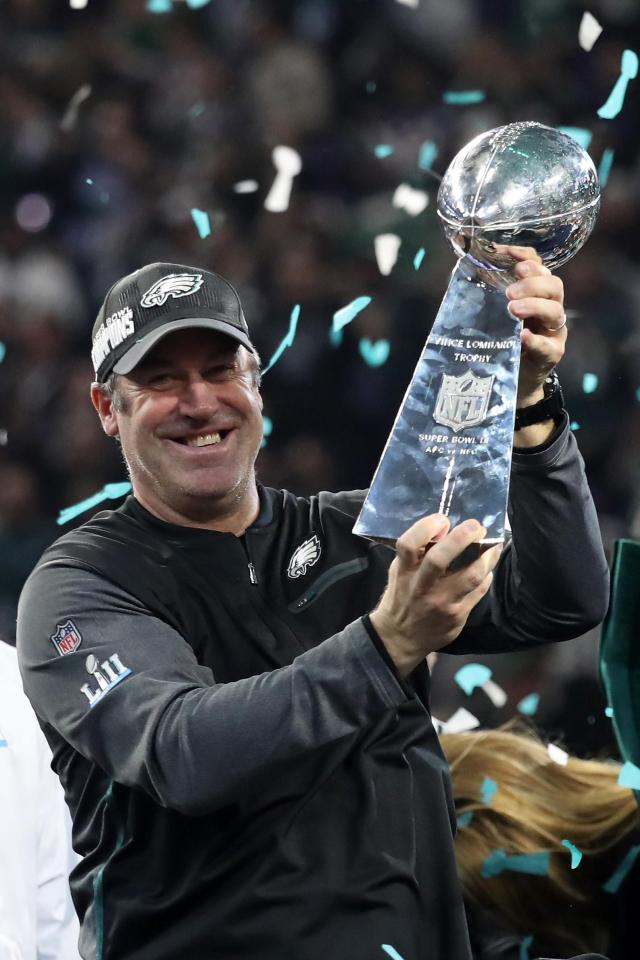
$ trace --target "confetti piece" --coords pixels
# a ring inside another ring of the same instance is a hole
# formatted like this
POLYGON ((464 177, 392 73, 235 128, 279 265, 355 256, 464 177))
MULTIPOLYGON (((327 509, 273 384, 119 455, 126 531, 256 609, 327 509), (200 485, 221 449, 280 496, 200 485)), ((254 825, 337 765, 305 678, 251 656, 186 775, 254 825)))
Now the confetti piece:
POLYGON ((60 122, 60 127, 63 131, 68 132, 75 126, 77 119, 79 108, 85 100, 89 98, 93 88, 88 84, 83 84, 74 94, 69 101, 60 122))
POLYGON ((457 817, 457 826, 463 828, 468 826, 471 822, 473 818, 474 812, 472 811, 466 811, 457 817))
POLYGON ((591 142, 593 136, 592 132, 588 129, 570 126, 559 126, 558 130, 575 140, 584 150, 587 150, 591 142))
POLYGON ((442 724, 442 732, 449 733, 459 733, 468 731, 474 729, 480 725, 480 721, 471 713, 463 707, 459 707, 449 720, 442 724))
POLYGON ((397 260, 399 250, 401 243, 400 237, 391 233, 386 234, 379 234, 374 239, 374 248, 377 264, 381 274, 385 276, 389 275, 397 260))
POLYGON ((426 192, 414 189, 408 184, 403 183, 398 186, 395 191, 392 200, 393 207, 403 209, 413 217, 424 211, 428 204, 429 198, 426 192))
POLYGON ((0 739, 0 748, 8 747, 8 741, 5 739, 0 739))
POLYGON ((404 959, 393 946, 386 944, 382 944, 381 946, 384 951, 394 960, 404 960, 404 959))
POLYGON ((88 185, 93 185, 94 182, 92 178, 86 178, 85 181, 88 185))
POLYGON ((189 117, 195 118, 199 116, 204 112, 205 108, 204 104, 200 102, 196 102, 189 110, 189 117))
POLYGON ((6 446, 6 445, 8 441, 8 431, 5 429, 0 429, 0 446, 6 446))
POLYGON ((293 149, 284 145, 277 145, 272 152, 272 160, 276 169, 276 176, 264 203, 264 208, 271 212, 285 212, 288 208, 294 177, 300 173, 302 166, 300 155, 293 149))
POLYGON ((594 16, 590 12, 585 11, 580 24, 578 38, 580 46, 587 52, 591 50, 603 29, 594 16))
POLYGON ((424 259, 426 252, 424 247, 421 247, 416 253, 413 260, 413 265, 416 272, 420 267, 424 259))
POLYGON ((569 757, 568 753, 556 745, 550 743, 547 746, 547 751, 549 756, 552 760, 560 765, 566 766, 568 762, 569 757))
POLYGON ((421 144, 418 159, 418 165, 420 169, 425 170, 430 169, 438 153, 437 147, 433 141, 427 140, 421 144))
POLYGON ((489 668, 484 665, 477 663, 467 663, 457 671, 454 676, 454 680, 467 695, 471 694, 475 688, 481 686, 491 678, 492 672, 489 668))
POLYGON ((530 960, 530 956, 529 949, 532 946, 534 938, 533 935, 528 935, 521 941, 520 947, 519 960, 530 960))
POLYGON ((263 438, 261 442, 261 449, 267 445, 267 439, 271 434, 273 430, 273 423, 271 419, 267 416, 263 416, 263 438))
POLYGON ((628 761, 623 764, 617 781, 618 785, 631 788, 632 789, 640 789, 640 768, 630 761, 628 761))
POLYGON ((485 100, 486 96, 486 92, 479 90, 471 90, 467 91, 448 91, 443 94, 443 101, 448 104, 457 105, 462 105, 479 103, 485 100))
POLYGON ((88 0, 70 0, 70 9, 82 9, 86 8, 88 0))
POLYGON ((614 713, 613 709, 609 706, 607 706, 604 711, 605 715, 609 718, 613 717, 614 713))
POLYGON ((576 421, 571 421, 570 425, 570 429, 575 432, 581 428, 580 424, 576 421))
POLYGON ((614 119, 620 112, 623 105, 629 80, 636 78, 638 71, 638 56, 634 51, 627 49, 623 51, 621 61, 621 73, 608 98, 604 105, 598 109, 597 113, 599 117, 606 119, 614 119))
POLYGON ((480 788, 480 795, 482 802, 486 805, 491 805, 493 798, 498 790, 498 785, 494 780, 489 777, 485 777, 480 788))
POLYGON ((256 192, 260 186, 256 180, 250 179, 248 180, 240 181, 233 185, 234 192, 241 194, 256 192))
POLYGON ((388 340, 382 339, 374 343, 370 339, 365 337, 360 340, 359 345, 359 351, 361 356, 370 367, 379 367, 383 365, 388 358, 390 351, 390 345, 388 340))
POLYGON ((583 856, 582 852, 573 844, 568 839, 564 839, 560 842, 571 852, 571 868, 572 870, 577 868, 581 861, 583 856))
POLYGON ((594 392, 598 388, 599 379, 597 375, 592 373, 584 373, 582 381, 582 388, 584 393, 589 394, 594 392))
POLYGON ((297 303, 293 308, 291 313, 288 333, 287 333, 271 358, 266 368, 262 371, 262 375, 266 374, 280 358, 286 348, 292 346, 294 340, 301 308, 297 303))
POLYGON ((377 85, 375 81, 368 81, 366 85, 366 92, 368 93, 372 93, 376 91, 377 85))
POLYGON ((609 879, 602 887, 605 892, 615 894, 618 890, 629 871, 633 865, 640 852, 640 845, 635 845, 630 848, 621 862, 609 879))
POLYGON ((335 330, 332 328, 329 332, 329 339, 333 347, 337 347, 341 345, 343 338, 343 333, 342 329, 335 330))
POLYGON ((198 9, 203 7, 208 4, 211 0, 186 0, 187 6, 191 9, 198 9))
POLYGON ((544 851, 539 853, 511 855, 506 858, 505 869, 513 872, 517 872, 532 875, 542 876, 547 874, 550 866, 550 856, 549 852, 544 851))
POLYGON ((1 364, 6 355, 6 347, 4 343, 0 341, 0 362, 1 364))
POLYGON ((190 212, 201 240, 204 239, 211 234, 211 227, 208 213, 197 208, 192 208, 190 212))
POLYGON ((391 145, 385 144, 380 144, 375 146, 374 151, 377 158, 383 159, 389 156, 394 153, 394 149, 391 145))
POLYGON ((146 5, 147 11, 153 13, 166 13, 172 11, 172 5, 171 0, 147 0, 146 5))
POLYGON ((494 706, 500 708, 505 705, 507 698, 506 692, 496 683, 492 680, 488 680, 480 686, 490 699, 494 706))
POLYGON ((598 176, 601 188, 605 187, 608 180, 614 157, 615 152, 613 148, 606 148, 603 152, 598 169, 598 176))
POLYGON ((411 8, 416 9, 419 5, 419 0, 396 0, 396 2, 411 8))
POLYGON ((540 698, 539 694, 534 692, 526 696, 518 703, 517 708, 522 715, 533 716, 536 712, 538 708, 540 698))
POLYGON ((131 485, 129 482, 107 483, 102 489, 88 499, 64 509, 60 513, 56 521, 59 526, 68 522, 89 509, 107 499, 118 499, 128 494, 131 489, 131 485))
POLYGON ((372 298, 368 296, 360 296, 344 307, 335 312, 332 319, 332 331, 336 332, 340 331, 347 325, 370 303, 372 298))
POLYGON ((504 871, 507 857, 503 850, 495 849, 486 857, 481 866, 481 876, 484 878, 490 878, 498 875, 504 871))

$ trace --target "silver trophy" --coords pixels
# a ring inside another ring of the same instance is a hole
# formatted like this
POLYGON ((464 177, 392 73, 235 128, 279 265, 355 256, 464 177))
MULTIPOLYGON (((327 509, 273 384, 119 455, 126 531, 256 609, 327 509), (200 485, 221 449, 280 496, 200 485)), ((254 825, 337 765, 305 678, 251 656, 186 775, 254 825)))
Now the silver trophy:
POLYGON ((419 518, 437 512, 449 515, 452 526, 468 518, 478 519, 487 530, 485 545, 504 540, 519 365, 521 321, 509 314, 504 289, 516 278, 511 272, 515 263, 499 249, 505 245, 533 247, 551 270, 567 261, 580 249, 593 228, 599 208, 600 189, 592 159, 574 139, 556 129, 533 122, 518 122, 491 130, 473 139, 457 154, 447 169, 438 193, 438 210, 446 235, 459 258, 438 313, 402 403, 353 532, 376 541, 392 543, 419 518))

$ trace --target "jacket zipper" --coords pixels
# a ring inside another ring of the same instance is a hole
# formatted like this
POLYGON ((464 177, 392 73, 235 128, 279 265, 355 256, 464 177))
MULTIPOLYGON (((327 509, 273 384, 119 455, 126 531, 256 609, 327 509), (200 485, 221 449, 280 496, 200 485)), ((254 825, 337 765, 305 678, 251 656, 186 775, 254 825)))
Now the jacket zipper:
POLYGON ((240 538, 247 556, 249 576, 250 583, 254 585, 258 585, 258 579, 254 564, 253 565, 248 539, 246 534, 242 534, 240 538))
POLYGON ((339 580, 364 570, 369 566, 369 560, 366 556, 339 564, 327 571, 311 584, 304 595, 288 606, 291 612, 299 612, 313 602, 332 585, 339 580))

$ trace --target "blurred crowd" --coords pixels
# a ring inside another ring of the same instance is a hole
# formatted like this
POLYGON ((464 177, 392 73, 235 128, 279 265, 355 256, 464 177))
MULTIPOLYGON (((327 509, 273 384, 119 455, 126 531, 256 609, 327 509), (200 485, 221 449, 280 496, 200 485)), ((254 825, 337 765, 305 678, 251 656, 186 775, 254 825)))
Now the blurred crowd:
MULTIPOLYGON (((125 477, 117 446, 103 436, 89 401, 89 335, 100 301, 116 278, 155 259, 212 268, 239 289, 253 338, 266 364, 286 334, 293 305, 302 307, 295 340, 264 378, 265 413, 274 426, 257 464, 261 481, 300 493, 367 486, 455 263, 434 211, 439 178, 456 151, 477 133, 516 119, 587 128, 594 135, 588 148, 597 166, 607 148, 616 151, 596 229, 584 250, 562 269, 570 320, 569 351, 559 371, 607 541, 640 532, 640 284, 636 238, 640 192, 640 81, 631 81, 623 109, 613 121, 596 116, 619 75, 621 55, 640 20, 637 0, 602 0, 588 7, 604 29, 590 52, 580 48, 577 32, 585 7, 570 0, 421 0, 415 5, 397 0, 217 0, 197 8, 177 0, 169 13, 151 0, 90 0, 79 10, 60 0, 5 0, 0 9, 0 525, 0 632, 11 640, 16 594, 43 547, 62 531, 55 522, 58 511, 125 477), (278 145, 293 146, 303 160, 286 213, 267 212, 263 203, 275 176, 271 150, 278 145), (374 236, 390 231, 403 239, 397 263, 389 277, 381 275, 374 256, 374 236), (328 337, 334 312, 360 295, 372 296, 372 303, 346 328, 340 345, 328 337), (392 205, 393 192, 401 182, 428 193, 429 205, 415 217, 392 205), (389 358, 377 368, 367 365, 358 348, 363 337, 389 340, 389 358), (444 92, 482 90, 485 99, 468 106, 445 103, 444 92), (210 214, 211 235, 202 240, 190 212, 194 207, 210 214), (428 170, 418 160, 427 140, 438 150, 428 170), (255 192, 238 192, 235 184, 256 180, 255 192), (419 270, 413 260, 420 247, 427 251, 419 270), (393 148, 379 157, 377 145, 393 148)), ((496 679, 513 693, 545 688, 547 725, 555 724, 554 704, 567 703, 567 684, 576 684, 574 747, 605 745, 609 736, 595 680, 595 642, 496 662, 496 679)), ((439 707, 446 713, 455 708, 452 685, 444 684, 439 707)))

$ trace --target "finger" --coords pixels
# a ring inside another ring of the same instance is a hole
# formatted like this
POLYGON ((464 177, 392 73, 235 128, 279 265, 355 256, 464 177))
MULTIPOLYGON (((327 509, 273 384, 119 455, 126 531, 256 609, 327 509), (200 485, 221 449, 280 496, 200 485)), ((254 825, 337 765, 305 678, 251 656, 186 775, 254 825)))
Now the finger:
POLYGON ((516 263, 513 271, 517 276, 521 278, 528 276, 552 275, 550 270, 539 258, 535 260, 531 259, 516 263))
POLYGON ((493 580, 493 572, 489 572, 477 588, 473 590, 466 596, 464 605, 468 611, 471 611, 486 594, 490 590, 493 580))
POLYGON ((554 300, 562 304, 564 297, 564 289, 562 281, 549 273, 536 276, 532 275, 507 287, 505 292, 508 299, 512 301, 529 298, 538 298, 554 300))
POLYGON ((523 360, 528 360, 543 369, 550 369, 558 363, 563 358, 567 334, 566 326, 563 329, 552 335, 544 334, 534 334, 531 330, 524 328, 521 335, 523 360))
POLYGON ((511 314, 526 322, 526 325, 540 333, 547 331, 551 334, 564 328, 564 312, 562 304, 557 301, 536 297, 527 297, 522 299, 513 300, 508 303, 508 309, 511 314))
POLYGON ((526 247, 515 245, 506 245, 503 251, 517 261, 526 261, 530 260, 542 263, 541 258, 537 251, 532 247, 526 247))
POLYGON ((439 514, 434 514, 417 520, 396 542, 396 551, 400 567, 404 569, 410 569, 419 564, 425 553, 427 546, 433 541, 441 537, 448 529, 450 525, 449 517, 439 514))
POLYGON ((477 559, 467 567, 448 575, 451 598, 455 603, 466 598, 480 587, 495 567, 501 555, 503 546, 501 542, 485 552, 477 559))
POLYGON ((476 520, 472 519, 458 525, 428 551, 423 559, 419 569, 419 583, 424 589, 444 574, 451 563, 457 557, 470 545, 481 540, 486 534, 486 529, 476 520))

